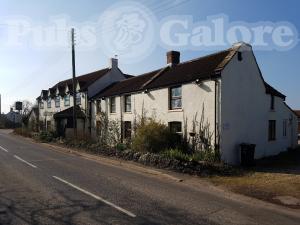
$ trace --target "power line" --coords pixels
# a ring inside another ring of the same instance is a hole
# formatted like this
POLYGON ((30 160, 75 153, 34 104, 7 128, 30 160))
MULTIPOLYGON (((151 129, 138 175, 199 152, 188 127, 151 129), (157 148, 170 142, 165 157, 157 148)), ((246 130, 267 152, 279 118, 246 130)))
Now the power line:
MULTIPOLYGON (((146 16, 151 16, 151 14, 156 14, 156 15, 170 10, 175 8, 179 6, 187 3, 192 0, 180 0, 175 4, 171 5, 170 7, 164 8, 157 10, 151 10, 151 12, 149 13, 146 12, 146 16)), ((101 30, 99 29, 101 28, 96 29, 102 33, 109 33, 113 31, 114 31, 114 27, 108 27, 110 28, 105 28, 101 30)))

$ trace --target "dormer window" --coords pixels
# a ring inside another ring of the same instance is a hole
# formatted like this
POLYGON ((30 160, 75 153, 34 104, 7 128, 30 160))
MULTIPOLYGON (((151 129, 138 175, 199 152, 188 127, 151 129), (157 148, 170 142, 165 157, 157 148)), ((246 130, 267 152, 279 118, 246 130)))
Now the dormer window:
POLYGON ((51 108, 51 98, 48 98, 47 103, 47 108, 51 108))
POLYGON ((64 106, 70 106, 70 95, 65 95, 64 98, 64 106))
POLYGON ((76 93, 76 105, 81 105, 81 94, 80 93, 76 93))
POLYGON ((40 104, 40 109, 44 109, 44 102, 42 101, 38 104, 40 104))
POLYGON ((60 107, 60 98, 58 95, 55 99, 55 107, 58 108, 60 107))

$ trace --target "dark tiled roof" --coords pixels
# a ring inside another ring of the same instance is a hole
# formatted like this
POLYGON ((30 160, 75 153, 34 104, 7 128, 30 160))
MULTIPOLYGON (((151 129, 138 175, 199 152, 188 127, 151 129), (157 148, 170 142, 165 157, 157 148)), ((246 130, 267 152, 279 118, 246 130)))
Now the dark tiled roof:
POLYGON ((300 110, 293 110, 295 114, 299 117, 300 117, 300 110))
MULTIPOLYGON (((80 76, 76 77, 76 79, 79 83, 82 91, 83 91, 87 90, 88 86, 89 86, 97 80, 103 76, 108 72, 111 70, 108 68, 107 68, 87 74, 80 76)), ((71 86, 72 88, 72 78, 65 80, 60 82, 52 87, 61 86, 65 87, 66 83, 69 87, 71 86)))
MULTIPOLYGON (((68 118, 73 117, 73 107, 71 107, 69 108, 64 110, 60 112, 56 113, 53 115, 54 119, 61 118, 68 118)), ((76 118, 85 118, 85 114, 84 113, 80 108, 79 106, 76 106, 76 118)))
POLYGON ((141 75, 116 83, 112 85, 108 88, 99 93, 94 97, 104 97, 111 96, 140 91, 148 89, 153 89, 191 82, 197 80, 197 79, 204 80, 216 75, 216 73, 224 68, 234 55, 238 49, 238 47, 234 47, 214 54, 209 55, 189 61, 181 63, 175 66, 169 66, 141 75))
POLYGON ((109 86, 93 97, 95 98, 99 97, 112 96, 120 94, 122 94, 134 92, 141 91, 142 89, 143 84, 156 75, 160 70, 157 70, 138 76, 130 78, 120 82, 117 82, 109 86))
POLYGON ((287 97, 281 93, 274 88, 270 85, 268 83, 264 82, 266 90, 266 93, 269 94, 285 99, 287 97))

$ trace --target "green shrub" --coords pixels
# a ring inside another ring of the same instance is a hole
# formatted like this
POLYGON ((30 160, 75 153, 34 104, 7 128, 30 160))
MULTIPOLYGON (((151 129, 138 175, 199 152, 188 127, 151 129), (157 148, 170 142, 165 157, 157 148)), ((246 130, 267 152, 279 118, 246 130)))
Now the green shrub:
POLYGON ((55 132, 54 132, 43 131, 39 133, 38 138, 41 142, 52 142, 57 136, 55 132))
POLYGON ((172 159, 176 159, 182 161, 190 161, 190 155, 187 154, 182 152, 182 150, 178 149, 170 149, 165 151, 164 150, 163 155, 166 157, 172 159))
POLYGON ((218 161, 215 156, 215 152, 213 150, 209 150, 201 151, 193 153, 188 153, 181 149, 177 148, 173 149, 169 149, 164 151, 163 154, 164 156, 169 158, 172 159, 176 159, 182 161, 193 161, 197 162, 202 161, 210 162, 214 162, 218 161))
POLYGON ((146 121, 137 126, 136 133, 132 141, 132 149, 139 152, 144 152, 157 153, 169 148, 174 145, 174 141, 175 135, 170 132, 169 128, 165 125, 161 123, 157 122, 152 119, 150 119, 146 121))
POLYGON ((119 151, 123 151, 127 149, 127 148, 126 144, 122 143, 118 143, 116 146, 116 149, 119 151))

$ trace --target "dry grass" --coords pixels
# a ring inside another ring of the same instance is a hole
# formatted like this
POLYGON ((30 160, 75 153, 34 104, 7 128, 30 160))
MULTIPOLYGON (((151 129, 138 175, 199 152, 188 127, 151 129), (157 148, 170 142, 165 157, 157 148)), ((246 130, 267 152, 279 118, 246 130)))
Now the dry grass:
MULTIPOLYGON (((251 170, 245 170, 240 176, 222 177, 217 176, 208 178, 214 185, 220 186, 237 193, 249 196, 279 204, 282 204, 273 198, 277 196, 291 196, 300 199, 300 148, 298 150, 281 154, 275 157, 267 158, 259 161, 257 167, 251 170)), ((293 208, 300 208, 300 206, 290 206, 293 208)))

